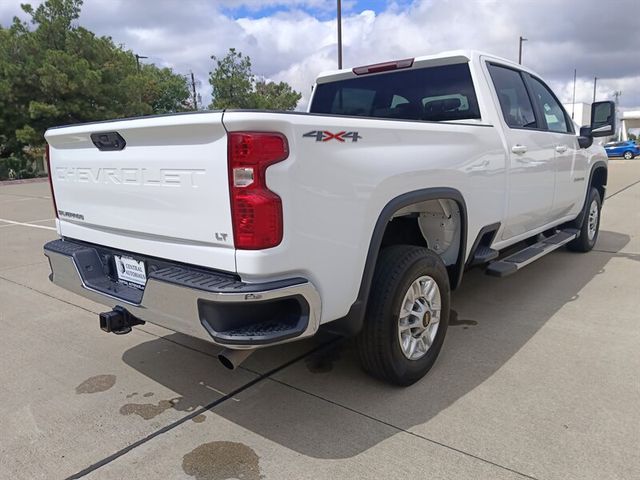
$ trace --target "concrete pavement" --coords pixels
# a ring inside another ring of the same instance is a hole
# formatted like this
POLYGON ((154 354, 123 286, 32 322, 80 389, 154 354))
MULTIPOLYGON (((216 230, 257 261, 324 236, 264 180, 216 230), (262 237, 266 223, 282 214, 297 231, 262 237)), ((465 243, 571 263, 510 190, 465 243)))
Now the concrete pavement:
POLYGON ((259 351, 234 373, 220 368, 212 345, 147 324, 124 336, 107 335, 98 330, 96 314, 105 308, 57 288, 48 281, 48 265, 40 247, 56 236, 47 183, 0 186, 0 434, 0 478, 22 479, 79 477, 118 479, 174 478, 195 479, 401 478, 458 479, 640 479, 640 173, 640 161, 612 161, 607 194, 597 249, 586 255, 559 250, 505 280, 492 278, 477 270, 469 272, 453 298, 454 315, 440 359, 427 377, 408 389, 393 388, 369 378, 359 370, 352 342, 322 335, 309 341, 259 351))

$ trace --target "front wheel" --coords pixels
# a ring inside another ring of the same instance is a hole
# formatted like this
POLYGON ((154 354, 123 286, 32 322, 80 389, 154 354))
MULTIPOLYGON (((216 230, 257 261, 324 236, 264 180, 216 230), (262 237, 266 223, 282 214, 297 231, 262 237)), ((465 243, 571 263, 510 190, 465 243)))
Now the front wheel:
POLYGON ((601 200, 599 191, 595 188, 591 188, 588 199, 586 216, 582 223, 579 236, 570 242, 567 246, 570 250, 580 252, 587 252, 593 249, 596 243, 599 231, 601 208, 601 200))
POLYGON ((422 378, 434 364, 444 341, 449 319, 450 301, 450 287, 446 268, 440 257, 426 248, 404 245, 395 245, 387 248, 381 252, 376 268, 364 326, 357 339, 358 352, 364 370, 376 377, 397 385, 408 386, 422 378))
POLYGON ((625 160, 630 160, 634 158, 634 155, 632 151, 626 151, 623 156, 625 160))

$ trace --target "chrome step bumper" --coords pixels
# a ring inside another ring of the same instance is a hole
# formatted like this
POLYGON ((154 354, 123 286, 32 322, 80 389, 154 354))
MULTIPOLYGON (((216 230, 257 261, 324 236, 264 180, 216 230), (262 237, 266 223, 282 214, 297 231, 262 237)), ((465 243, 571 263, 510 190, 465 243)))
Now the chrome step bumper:
POLYGON ((321 303, 317 290, 307 279, 297 278, 261 283, 246 283, 231 274, 203 269, 147 257, 132 253, 116 251, 108 248, 65 239, 49 242, 44 247, 44 254, 48 257, 51 269, 50 280, 55 284, 79 295, 112 308, 120 305, 137 318, 188 335, 211 341, 222 346, 239 349, 271 345, 308 337, 316 333, 320 325, 321 303), (121 284, 110 275, 110 259, 114 254, 130 256, 145 261, 150 267, 145 288, 141 289, 121 284))

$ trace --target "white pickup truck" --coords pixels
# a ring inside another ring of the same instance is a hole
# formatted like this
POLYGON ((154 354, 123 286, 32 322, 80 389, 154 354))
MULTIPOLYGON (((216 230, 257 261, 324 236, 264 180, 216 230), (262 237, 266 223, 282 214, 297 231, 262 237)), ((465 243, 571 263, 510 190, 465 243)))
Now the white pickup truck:
POLYGON ((554 94, 537 74, 511 61, 472 51, 458 51, 325 73, 318 77, 307 113, 226 110, 120 120, 48 129, 49 166, 59 239, 44 245, 55 284, 113 308, 100 315, 100 327, 107 332, 128 333, 132 326, 147 321, 224 346, 220 360, 231 369, 257 348, 311 337, 329 321, 334 330, 356 335, 362 364, 369 373, 395 384, 408 385, 422 378, 433 365, 443 343, 449 319, 450 291, 458 286, 466 269, 482 265, 490 275, 505 276, 563 245, 577 251, 590 251, 596 242, 607 180, 607 158, 603 148, 593 144, 593 137, 613 134, 616 113, 612 102, 593 103, 591 125, 578 130, 554 94))

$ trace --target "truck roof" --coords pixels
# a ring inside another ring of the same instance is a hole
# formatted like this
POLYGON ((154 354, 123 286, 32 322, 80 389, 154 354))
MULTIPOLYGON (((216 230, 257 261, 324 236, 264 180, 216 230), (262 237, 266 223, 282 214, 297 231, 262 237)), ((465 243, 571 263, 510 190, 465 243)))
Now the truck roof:
MULTIPOLYGON (((481 51, 473 50, 452 50, 430 55, 420 56, 413 58, 413 63, 410 69, 432 66, 436 66, 479 61, 480 57, 489 58, 504 64, 510 65, 538 76, 535 72, 511 60, 481 51)), ((324 83, 357 77, 352 68, 344 68, 344 69, 321 72, 316 79, 316 83, 324 83)), ((400 59, 393 59, 389 61, 395 61, 400 59)), ((380 74, 385 72, 371 74, 380 74)))

